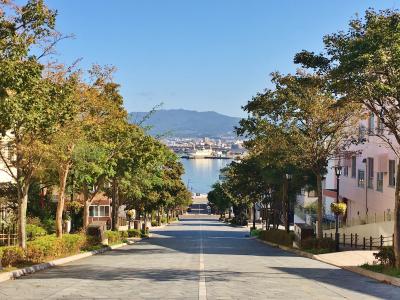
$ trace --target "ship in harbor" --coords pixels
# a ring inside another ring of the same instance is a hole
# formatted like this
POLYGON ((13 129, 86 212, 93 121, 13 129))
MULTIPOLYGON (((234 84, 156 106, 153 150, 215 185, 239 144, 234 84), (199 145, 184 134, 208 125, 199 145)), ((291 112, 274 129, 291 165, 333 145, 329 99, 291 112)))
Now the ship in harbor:
POLYGON ((208 149, 204 148, 198 149, 194 148, 186 153, 186 157, 190 159, 196 159, 205 158, 209 158, 213 156, 213 151, 211 147, 208 149))

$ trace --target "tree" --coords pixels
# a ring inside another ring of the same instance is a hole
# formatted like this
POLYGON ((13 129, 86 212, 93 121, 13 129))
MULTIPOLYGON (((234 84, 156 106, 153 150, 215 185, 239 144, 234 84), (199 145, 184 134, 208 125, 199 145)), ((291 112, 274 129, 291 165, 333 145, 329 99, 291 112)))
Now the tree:
POLYGON ((337 95, 345 101, 353 103, 360 103, 372 113, 376 115, 385 129, 375 133, 390 147, 398 158, 395 191, 394 246, 397 267, 400 267, 400 138, 400 52, 399 48, 400 40, 400 12, 393 10, 375 11, 371 9, 366 11, 364 19, 358 18, 351 20, 347 31, 331 34, 324 37, 325 53, 317 55, 311 52, 304 51, 296 55, 296 62, 302 64, 306 67, 313 68, 329 77, 333 88, 337 95))
POLYGON ((346 148, 352 139, 352 132, 354 127, 356 106, 338 102, 331 93, 325 77, 318 74, 308 74, 300 71, 294 75, 282 75, 278 73, 272 74, 272 82, 275 86, 274 90, 267 90, 253 98, 243 109, 250 114, 248 119, 242 121, 239 132, 250 136, 261 137, 270 136, 274 138, 266 147, 282 147, 283 157, 286 164, 301 166, 312 171, 316 175, 318 200, 318 236, 322 237, 323 210, 322 205, 322 179, 325 173, 329 160, 337 157, 342 150, 346 148))
MULTIPOLYGON (((119 93, 119 85, 114 83, 112 79, 113 68, 107 67, 102 67, 95 65, 89 72, 93 82, 83 87, 83 91, 81 95, 86 109, 81 113, 82 125, 81 124, 84 137, 81 142, 76 145, 72 161, 74 168, 74 176, 84 198, 84 216, 83 227, 86 228, 89 223, 89 208, 94 198, 100 191, 104 190, 105 185, 116 176, 117 161, 121 153, 121 148, 125 142, 127 123, 127 113, 123 106, 123 100, 119 93)), ((118 201, 114 199, 115 204, 118 201)))
POLYGON ((221 216, 221 219, 225 215, 227 208, 228 210, 231 206, 231 200, 228 194, 226 194, 222 187, 220 182, 213 183, 212 190, 208 193, 207 197, 208 201, 210 204, 215 206, 219 212, 221 216))
MULTIPOLYGON (((55 173, 53 178, 57 178, 56 182, 54 182, 58 187, 58 197, 56 215, 55 221, 57 237, 61 237, 63 232, 63 215, 65 203, 65 194, 67 186, 67 181, 68 175, 72 167, 74 151, 75 147, 84 137, 82 125, 84 124, 82 117, 88 104, 82 101, 83 97, 81 97, 83 83, 79 81, 75 73, 75 84, 72 88, 71 96, 67 99, 69 101, 70 117, 57 132, 53 135, 45 157, 46 159, 46 168, 48 172, 55 173)), ((65 81, 64 75, 68 72, 61 69, 54 73, 55 81, 60 82, 65 81)))

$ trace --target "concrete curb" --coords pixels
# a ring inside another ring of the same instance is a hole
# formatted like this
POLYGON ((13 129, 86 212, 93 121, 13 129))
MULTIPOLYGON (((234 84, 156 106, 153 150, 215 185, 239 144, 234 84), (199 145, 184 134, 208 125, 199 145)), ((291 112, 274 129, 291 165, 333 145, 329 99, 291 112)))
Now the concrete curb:
POLYGON ((151 231, 151 229, 161 229, 167 227, 169 225, 180 222, 180 220, 175 220, 177 221, 172 221, 169 223, 162 224, 161 226, 154 226, 150 227, 149 231, 151 231))
POLYGON ((384 274, 375 272, 368 270, 355 266, 342 266, 335 264, 330 261, 325 261, 327 260, 322 259, 317 255, 312 254, 307 252, 281 245, 262 240, 258 238, 251 238, 268 245, 272 247, 278 248, 283 250, 289 252, 311 259, 323 262, 345 270, 376 280, 383 283, 389 284, 400 287, 400 278, 398 278, 384 274))
POLYGON ((44 263, 38 264, 8 272, 0 273, 0 283, 8 280, 15 279, 22 276, 33 273, 53 267, 78 260, 98 254, 99 254, 128 245, 127 243, 124 243, 105 247, 101 249, 83 253, 54 260, 44 263))

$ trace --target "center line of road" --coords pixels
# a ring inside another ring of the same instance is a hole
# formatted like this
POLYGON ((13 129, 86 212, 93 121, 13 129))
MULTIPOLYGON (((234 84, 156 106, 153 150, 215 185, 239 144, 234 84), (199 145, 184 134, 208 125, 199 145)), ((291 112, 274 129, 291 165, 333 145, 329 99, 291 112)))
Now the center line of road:
POLYGON ((199 291, 198 295, 198 299, 201 300, 206 300, 207 298, 206 285, 206 278, 204 269, 204 260, 203 241, 203 235, 202 224, 200 224, 200 246, 199 265, 199 287, 198 291, 199 291))

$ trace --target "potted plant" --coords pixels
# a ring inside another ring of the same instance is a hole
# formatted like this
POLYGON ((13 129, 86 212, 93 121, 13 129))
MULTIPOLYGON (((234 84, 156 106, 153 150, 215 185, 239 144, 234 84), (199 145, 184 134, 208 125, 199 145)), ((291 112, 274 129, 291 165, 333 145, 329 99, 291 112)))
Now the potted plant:
POLYGON ((333 202, 330 207, 332 212, 337 215, 344 215, 346 211, 347 207, 346 203, 342 202, 337 203, 333 202))

